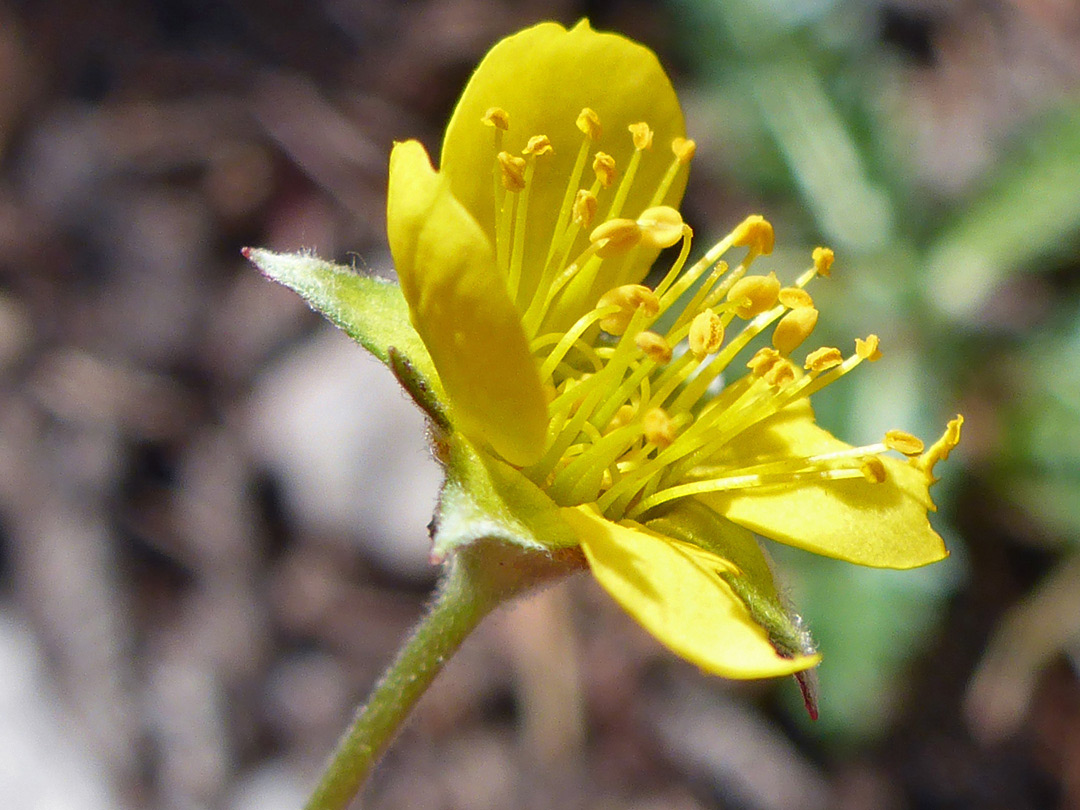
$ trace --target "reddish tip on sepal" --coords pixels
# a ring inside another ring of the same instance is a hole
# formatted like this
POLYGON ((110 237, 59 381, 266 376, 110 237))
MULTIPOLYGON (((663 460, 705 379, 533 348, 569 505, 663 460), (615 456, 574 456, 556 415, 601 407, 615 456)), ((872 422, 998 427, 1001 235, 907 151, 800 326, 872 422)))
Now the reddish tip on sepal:
POLYGON ((250 260, 251 258, 252 248, 248 247, 243 247, 240 252, 244 258, 250 260))
POLYGON ((441 565, 445 562, 446 558, 445 552, 437 551, 433 550, 429 556, 429 564, 436 566, 441 565))
POLYGON ((818 720, 819 716, 818 691, 818 681, 815 668, 794 673, 794 677, 798 683, 808 715, 812 721, 818 720))

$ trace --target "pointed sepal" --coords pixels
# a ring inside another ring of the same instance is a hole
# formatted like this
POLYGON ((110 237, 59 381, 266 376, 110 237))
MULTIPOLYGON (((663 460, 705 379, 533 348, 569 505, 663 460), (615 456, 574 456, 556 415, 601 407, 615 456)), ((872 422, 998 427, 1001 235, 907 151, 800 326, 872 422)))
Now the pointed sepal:
POLYGON ((281 254, 259 248, 244 248, 243 255, 255 264, 265 276, 294 290, 314 309, 321 313, 384 363, 391 367, 390 348, 394 348, 401 357, 437 396, 442 395, 439 381, 430 357, 419 336, 410 323, 407 305, 398 285, 303 253, 281 254))

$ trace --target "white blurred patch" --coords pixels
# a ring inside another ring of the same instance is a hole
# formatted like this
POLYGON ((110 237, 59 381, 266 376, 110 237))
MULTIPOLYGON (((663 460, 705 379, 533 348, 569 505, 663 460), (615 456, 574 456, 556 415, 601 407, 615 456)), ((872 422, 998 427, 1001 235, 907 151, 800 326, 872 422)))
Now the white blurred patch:
POLYGON ((123 807, 113 795, 100 766, 72 735, 74 725, 63 709, 48 677, 40 651, 30 629, 6 608, 0 608, 0 795, 3 807, 39 810, 116 810, 123 807))
POLYGON ((327 327, 266 372, 252 394, 246 428, 250 445, 262 463, 278 477, 295 518, 317 531, 341 534, 353 539, 378 563, 406 577, 425 578, 433 573, 428 561, 430 544, 426 526, 432 515, 442 474, 428 450, 425 419, 385 367, 344 335, 327 327))

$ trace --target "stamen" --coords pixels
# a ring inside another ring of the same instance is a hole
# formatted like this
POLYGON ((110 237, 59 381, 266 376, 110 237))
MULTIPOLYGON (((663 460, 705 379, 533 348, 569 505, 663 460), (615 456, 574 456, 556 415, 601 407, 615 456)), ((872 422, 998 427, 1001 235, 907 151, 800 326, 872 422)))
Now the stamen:
POLYGON ((788 355, 801 344, 811 333, 817 322, 819 314, 817 309, 812 306, 800 306, 788 312, 776 325, 773 335, 773 344, 783 355, 788 355))
MULTIPOLYGON (((568 222, 572 215, 577 196, 582 192, 578 189, 592 143, 599 139, 602 129, 599 117, 595 111, 586 107, 580 112, 576 121, 576 126, 584 135, 574 166, 569 175, 547 255, 542 276, 547 281, 550 277, 549 272, 555 272, 550 267, 553 258, 563 243, 568 222)), ((565 252, 569 252, 570 247, 566 246, 565 252)))
MULTIPOLYGON (((589 363, 594 372, 603 369, 604 360, 599 353, 597 348, 579 338, 573 341, 569 348, 574 349, 589 363)), ((533 339, 530 343, 530 352, 534 355, 540 355, 547 346, 558 347, 565 336, 564 332, 554 332, 533 339)), ((553 347, 544 358, 557 351, 553 347)), ((573 366, 575 370, 580 374, 580 368, 573 366)), ((555 368, 552 368, 552 376, 555 372, 555 368)), ((559 363, 564 362, 560 356, 559 363)), ((552 384, 548 381, 543 384, 552 384)), ((549 404, 553 397, 548 399, 549 404)))
POLYGON ((916 456, 923 452, 924 448, 924 444, 922 440, 909 433, 898 430, 891 430, 885 433, 884 443, 890 449, 901 453, 908 456, 916 456))
MULTIPOLYGON (((676 279, 681 275, 691 249, 693 233, 689 226, 684 224, 682 230, 683 244, 678 257, 659 284, 655 288, 658 297, 664 297, 666 291, 676 279)), ((664 304, 665 309, 670 304, 664 304)))
MULTIPOLYGON (((594 411, 601 402, 608 400, 611 390, 616 387, 636 354, 637 348, 632 339, 642 328, 642 321, 647 317, 644 309, 636 309, 623 337, 601 372, 579 380, 573 389, 568 388, 549 408, 549 412, 555 419, 567 405, 576 406, 572 417, 561 425, 558 433, 550 443, 544 457, 527 471, 528 478, 541 485, 555 467, 566 450, 575 440, 585 423, 595 416, 594 411)), ((610 412, 603 420, 597 419, 593 424, 603 424, 610 419, 610 412)), ((591 315, 600 311, 595 309, 591 315)))
POLYGON ((614 158, 606 153, 598 151, 595 155, 592 167, 597 180, 603 188, 610 188, 614 182, 616 175, 616 166, 614 158))
POLYGON ((593 230, 589 237, 591 243, 597 246, 595 253, 602 259, 622 255, 640 243, 642 239, 642 229, 635 220, 619 218, 609 219, 593 230))
POLYGON ((544 135, 535 135, 529 139, 522 153, 528 156, 540 156, 550 154, 554 151, 549 138, 544 135))
POLYGON ((602 136, 602 128, 599 116, 595 111, 585 106, 579 114, 576 120, 576 127, 591 141, 598 141, 602 136))
MULTIPOLYGON (((657 362, 646 354, 645 358, 637 363, 632 373, 625 377, 614 391, 608 390, 608 401, 597 409, 591 420, 594 424, 602 425, 611 418, 618 408, 619 404, 631 400, 636 392, 637 401, 643 403, 650 403, 650 383, 649 376, 656 367, 657 362)), ((635 336, 635 345, 641 350, 641 346, 635 336)))
POLYGON ((859 357, 870 362, 875 362, 881 358, 882 354, 879 349, 880 341, 877 335, 871 333, 865 340, 857 338, 855 342, 856 344, 856 352, 859 357))
POLYGON ((619 407, 615 414, 609 422, 604 432, 609 433, 622 427, 630 423, 636 415, 636 410, 633 405, 626 403, 619 407))
POLYGON ((691 161, 696 150, 696 145, 694 141, 681 137, 677 137, 672 140, 671 147, 674 157, 663 177, 658 185, 650 202, 650 207, 660 205, 664 200, 675 178, 680 170, 691 161))
POLYGON ((773 412, 782 408, 799 398, 810 397, 845 374, 849 372, 865 360, 873 361, 882 355, 877 351, 877 357, 865 356, 859 352, 859 346, 868 347, 872 343, 876 352, 877 340, 876 335, 869 335, 865 342, 856 338, 856 352, 837 365, 830 364, 823 367, 830 369, 825 373, 816 373, 803 377, 797 384, 787 391, 784 397, 778 399, 773 412))
POLYGON ((759 315, 752 320, 714 357, 680 393, 671 407, 675 410, 688 409, 704 395, 716 378, 742 349, 782 313, 783 307, 776 307, 759 315))
POLYGON ((577 192, 572 209, 572 221, 581 228, 589 228, 595 217, 597 209, 598 203, 596 196, 587 190, 582 189, 577 192))
POLYGON ((759 215, 750 215, 726 237, 716 244, 683 275, 668 288, 664 286, 671 282, 667 279, 657 288, 658 295, 663 297, 665 310, 675 302, 685 291, 689 289, 708 268, 714 265, 727 250, 734 245, 757 244, 761 247, 768 246, 768 251, 758 249, 752 250, 744 263, 748 266, 754 255, 771 252, 772 247, 771 238, 766 235, 772 233, 771 225, 759 215))
POLYGON ((641 242, 645 247, 660 249, 670 247, 684 237, 687 229, 679 212, 674 208, 667 206, 656 206, 645 210, 637 219, 637 223, 642 230, 641 242))
POLYGON ((780 283, 774 272, 766 276, 748 276, 737 281, 728 291, 727 300, 735 304, 735 314, 744 319, 748 320, 774 306, 777 300, 780 289, 780 283))
MULTIPOLYGON (((717 262, 712 271, 700 285, 697 291, 669 329, 669 338, 673 341, 686 335, 683 330, 688 330, 688 325, 692 320, 695 314, 706 309, 715 309, 715 301, 707 303, 705 299, 710 298, 717 281, 729 270, 728 264, 722 260, 717 262)), ((726 306, 722 308, 726 311, 726 306)))
POLYGON ((635 339, 638 348, 651 360, 661 366, 671 361, 672 355, 672 348, 664 337, 655 332, 646 330, 640 333, 635 339))
POLYGON ((734 230, 732 243, 736 246, 749 246, 751 250, 759 254, 768 255, 773 251, 775 237, 772 225, 760 215, 750 215, 734 230))
POLYGON ((628 128, 632 136, 635 148, 607 214, 608 219, 619 217, 628 196, 642 158, 643 151, 651 149, 653 133, 646 123, 631 124, 628 128))
MULTIPOLYGON (((606 246, 608 242, 593 242, 571 263, 566 266, 559 276, 549 281, 546 277, 537 291, 545 291, 542 298, 538 294, 530 304, 523 319, 527 333, 533 333, 538 329, 552 304, 567 284, 578 274, 593 276, 601 261, 596 255, 601 248, 606 246)), ((565 263, 565 255, 561 263, 565 263)))
POLYGON ((564 334, 560 338, 554 349, 545 359, 540 368, 541 381, 549 379, 557 366, 575 343, 588 328, 598 321, 620 312, 615 306, 607 306, 600 304, 593 310, 581 316, 575 324, 564 334))
POLYGON ((711 309, 707 309, 696 316, 691 323, 688 335, 688 342, 691 353, 699 360, 719 350, 724 338, 724 324, 720 317, 711 309))
POLYGON ((676 425, 664 409, 659 407, 651 409, 645 413, 642 419, 642 426, 646 440, 657 447, 663 449, 668 447, 674 442, 676 433, 676 425))
POLYGON ((503 187, 508 191, 517 192, 525 188, 525 177, 526 161, 522 158, 501 150, 497 155, 503 187))
MULTIPOLYGON (((562 235, 558 244, 554 240, 549 248, 549 255, 537 286, 537 292, 530 302, 523 317, 523 323, 528 334, 534 334, 538 329, 557 293, 569 280, 570 276, 566 275, 556 281, 555 275, 560 268, 566 268, 567 259, 580 230, 591 225, 597 210, 597 199, 594 193, 588 190, 580 189, 576 193, 571 211, 571 224, 561 229, 562 235)), ((580 257, 570 269, 570 275, 575 272, 583 260, 588 258, 595 250, 595 246, 590 246, 590 252, 580 257)))
POLYGON ((509 115, 504 109, 497 107, 490 107, 481 118, 482 123, 497 130, 506 131, 509 127, 509 115))
POLYGON ((780 290, 778 297, 779 302, 790 309, 794 309, 800 307, 813 307, 813 300, 809 293, 798 287, 787 287, 780 290))
POLYGON ((653 319, 659 312, 659 302, 652 290, 642 285, 623 285, 610 290, 602 295, 597 304, 597 309, 606 309, 612 307, 617 307, 616 311, 600 320, 600 327, 611 335, 623 335, 631 320, 638 310, 642 311, 646 319, 653 319))
POLYGON ((804 365, 804 369, 816 372, 820 372, 834 367, 840 365, 843 361, 843 356, 839 349, 832 347, 822 347, 807 355, 804 365))
POLYGON ((631 133, 635 150, 639 151, 648 150, 652 148, 654 133, 647 123, 643 122, 639 122, 634 124, 629 125, 628 129, 631 133))
MULTIPOLYGON (((553 149, 547 135, 536 135, 530 137, 523 152, 529 159, 525 164, 525 169, 521 192, 518 197, 515 213, 513 239, 510 263, 507 279, 507 285, 512 298, 518 300, 521 283, 522 266, 524 255, 524 243, 528 220, 529 203, 535 174, 537 158, 552 154, 553 149)), ((532 290, 525 290, 525 295, 532 295, 532 290)))
MULTIPOLYGON (((603 436, 597 435, 578 457, 561 469, 556 475, 549 488, 549 492, 561 503, 581 503, 592 499, 602 486, 607 468, 626 452, 628 445, 640 438, 642 431, 641 425, 630 423, 603 436)), ((590 426, 586 425, 587 433, 590 426)))
MULTIPOLYGON (((497 158, 493 165, 492 178, 496 217, 496 263, 503 278, 508 274, 509 260, 510 221, 506 206, 508 193, 502 178, 503 173, 502 162, 497 158)), ((494 153, 498 156, 503 150, 503 136, 509 125, 509 117, 506 111, 497 107, 488 108, 481 122, 492 129, 494 134, 494 153)))
POLYGON ((755 377, 763 377, 781 359, 780 354, 776 349, 769 347, 763 347, 758 350, 746 364, 755 377))
POLYGON ((677 161, 682 165, 688 164, 694 157, 696 150, 696 143, 694 140, 682 137, 677 137, 672 140, 671 147, 677 161))
POLYGON ((834 252, 830 248, 822 247, 816 247, 812 253, 812 258, 816 274, 826 278, 831 277, 831 269, 834 259, 834 252))
POLYGON ((779 389, 784 387, 795 381, 795 373, 793 364, 788 360, 784 358, 780 358, 774 363, 762 377, 772 388, 779 389))
POLYGON ((875 456, 866 459, 860 467, 860 471, 867 480, 876 484, 883 483, 887 477, 886 469, 881 459, 875 456))
POLYGON ((815 482, 856 478, 863 478, 873 483, 882 483, 886 478, 884 465, 875 456, 859 460, 857 466, 830 467, 793 472, 772 473, 754 472, 745 472, 735 475, 692 482, 666 488, 654 493, 643 499, 628 512, 628 517, 635 519, 661 504, 689 496, 713 492, 791 484, 799 482, 815 482))

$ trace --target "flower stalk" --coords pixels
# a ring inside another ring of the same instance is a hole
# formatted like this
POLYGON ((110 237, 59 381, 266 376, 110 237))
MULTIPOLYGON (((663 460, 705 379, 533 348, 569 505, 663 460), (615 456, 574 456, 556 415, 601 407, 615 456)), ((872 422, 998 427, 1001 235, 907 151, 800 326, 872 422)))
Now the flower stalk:
POLYGON ((344 810, 360 790, 374 766, 396 736, 413 707, 454 652, 487 614, 500 604, 544 582, 585 567, 584 558, 575 550, 549 555, 527 551, 500 543, 482 542, 456 553, 447 563, 445 575, 428 610, 362 706, 338 744, 304 810, 344 810))

